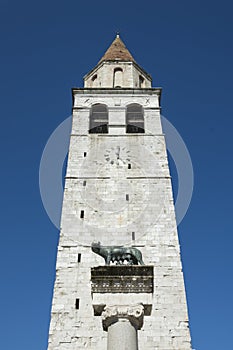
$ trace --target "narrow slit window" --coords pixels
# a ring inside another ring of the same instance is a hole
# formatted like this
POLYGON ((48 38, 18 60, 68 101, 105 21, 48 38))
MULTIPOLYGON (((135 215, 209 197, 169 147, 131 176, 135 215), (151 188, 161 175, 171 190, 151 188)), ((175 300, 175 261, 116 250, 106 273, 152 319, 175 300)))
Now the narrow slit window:
POLYGON ((84 153, 84 157, 86 157, 87 153, 85 151, 84 153))
POLYGON ((99 134, 108 133, 108 110, 106 105, 102 104, 94 104, 91 109, 90 114, 90 126, 89 133, 95 134, 99 134))
POLYGON ((81 261, 81 253, 78 253, 78 263, 82 262, 81 261))
POLYGON ((75 308, 78 309, 79 309, 80 305, 80 299, 76 299, 75 304, 75 308))
POLYGON ((135 232, 132 232, 132 240, 135 240, 135 232))
POLYGON ((131 104, 127 106, 126 115, 126 133, 143 133, 145 132, 144 127, 144 121, 143 108, 141 105, 137 104, 131 104))
POLYGON ((131 169, 131 164, 128 164, 128 169, 131 169))
POLYGON ((129 201, 129 194, 126 194, 126 201, 129 201))
POLYGON ((83 181, 83 186, 86 186, 86 180, 83 181))
POLYGON ((84 218, 84 210, 81 210, 80 217, 80 218, 84 218))

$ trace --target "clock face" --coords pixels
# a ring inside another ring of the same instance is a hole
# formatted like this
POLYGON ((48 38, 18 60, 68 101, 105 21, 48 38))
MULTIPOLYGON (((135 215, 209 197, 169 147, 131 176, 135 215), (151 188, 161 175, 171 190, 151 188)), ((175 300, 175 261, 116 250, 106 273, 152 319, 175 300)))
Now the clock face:
POLYGON ((104 155, 106 162, 112 165, 116 165, 127 164, 130 162, 131 157, 130 150, 129 150, 124 146, 117 145, 117 146, 109 148, 107 148, 104 154, 104 155))

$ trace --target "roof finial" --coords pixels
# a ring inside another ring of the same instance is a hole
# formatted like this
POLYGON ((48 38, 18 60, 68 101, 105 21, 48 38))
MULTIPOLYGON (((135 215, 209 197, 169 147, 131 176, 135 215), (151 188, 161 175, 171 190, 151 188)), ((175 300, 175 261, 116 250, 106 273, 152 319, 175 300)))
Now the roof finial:
POLYGON ((120 33, 118 29, 116 32, 116 38, 119 38, 120 37, 120 33))

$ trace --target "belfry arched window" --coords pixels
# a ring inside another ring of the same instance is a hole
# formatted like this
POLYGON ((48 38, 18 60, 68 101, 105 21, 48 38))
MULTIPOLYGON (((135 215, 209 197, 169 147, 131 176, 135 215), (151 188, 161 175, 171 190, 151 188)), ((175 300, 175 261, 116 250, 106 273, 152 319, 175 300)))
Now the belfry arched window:
POLYGON ((90 126, 89 133, 108 133, 108 110, 106 105, 104 104, 94 104, 91 109, 90 114, 90 126))
POLYGON ((118 88, 122 87, 123 81, 123 72, 122 68, 115 68, 114 71, 113 82, 113 86, 114 88, 118 88))
POLYGON ((141 105, 137 104, 131 104, 127 106, 126 115, 126 132, 129 133, 144 133, 144 123, 143 108, 141 105))

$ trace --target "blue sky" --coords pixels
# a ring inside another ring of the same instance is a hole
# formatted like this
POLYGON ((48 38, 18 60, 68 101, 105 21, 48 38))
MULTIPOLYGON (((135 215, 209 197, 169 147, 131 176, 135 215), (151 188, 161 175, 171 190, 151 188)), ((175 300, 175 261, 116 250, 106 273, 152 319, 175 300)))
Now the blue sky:
MULTIPOLYGON (((23 0, 19 2, 2 0, 0 6, 1 63, 0 68, 1 124, 1 220, 1 268, 0 310, 1 347, 6 350, 46 350, 51 301, 55 269, 56 249, 59 233, 50 221, 41 202, 38 183, 39 163, 44 146, 52 131, 72 112, 71 88, 82 86, 82 77, 96 64, 119 30, 122 38, 138 63, 153 76, 153 86, 163 86, 162 101, 162 112, 173 124, 182 136, 189 150, 193 163, 195 179, 193 198, 188 212, 179 229, 193 343, 193 348, 197 350, 215 350, 232 348, 232 304, 233 287, 232 274, 233 261, 232 246, 232 137, 233 49, 232 45, 233 23, 233 4, 229 1, 195 1, 173 0, 140 2, 119 0, 115 2, 105 1, 92 2, 49 0, 36 2, 23 0)), ((175 181, 177 175, 172 165, 172 173, 175 181)))

